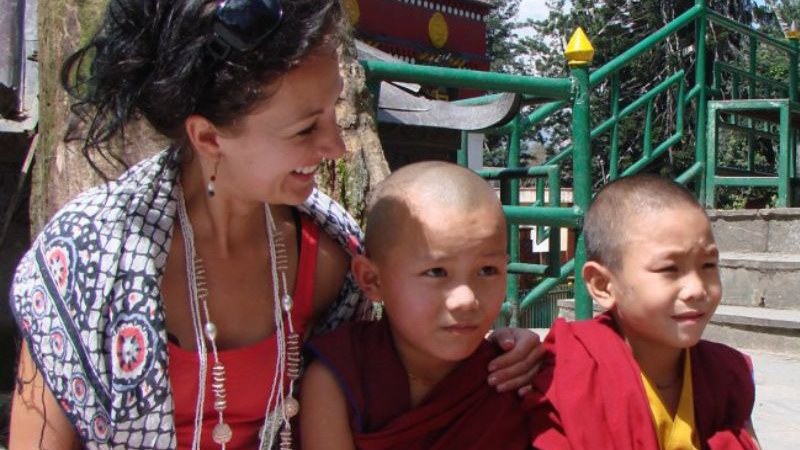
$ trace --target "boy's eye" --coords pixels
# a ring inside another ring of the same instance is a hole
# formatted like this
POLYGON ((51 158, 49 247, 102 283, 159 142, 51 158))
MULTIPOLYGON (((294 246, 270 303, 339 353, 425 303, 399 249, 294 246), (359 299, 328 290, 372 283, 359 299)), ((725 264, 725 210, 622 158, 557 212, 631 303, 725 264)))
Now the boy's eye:
POLYGON ((717 262, 715 261, 711 261, 704 263, 703 266, 704 269, 716 269, 717 267, 717 262))
POLYGON ((439 278, 447 276, 447 273, 445 269, 436 267, 438 268, 434 268, 426 270, 422 275, 435 278, 439 278))
POLYGON ((659 267, 654 270, 658 273, 674 273, 678 271, 678 267, 675 265, 667 265, 659 267))
POLYGON ((484 266, 479 270, 478 275, 481 276, 489 276, 498 275, 500 272, 498 268, 494 266, 484 266))

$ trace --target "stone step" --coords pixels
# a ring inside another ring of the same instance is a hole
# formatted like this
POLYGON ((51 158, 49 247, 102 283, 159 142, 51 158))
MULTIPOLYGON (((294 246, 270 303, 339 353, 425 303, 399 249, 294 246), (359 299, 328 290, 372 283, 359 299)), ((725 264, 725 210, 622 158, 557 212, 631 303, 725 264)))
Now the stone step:
POLYGON ((725 252, 769 252, 800 253, 800 208, 776 208, 774 209, 746 210, 711 210, 707 211, 712 224, 714 234, 720 251, 725 252))
POLYGON ((705 339, 724 343, 736 348, 748 348, 800 355, 800 311, 794 310, 784 310, 768 308, 720 305, 704 334, 705 339))
MULTIPOLYGON (((711 320, 704 333, 704 339, 720 342, 736 348, 760 349, 791 354, 800 355, 800 310, 784 310, 760 307, 720 305, 711 320)), ((574 320, 574 299, 558 300, 559 316, 574 320)), ((595 315, 603 311, 599 305, 593 304, 595 315)))
POLYGON ((730 252, 723 252, 720 256, 719 268, 723 289, 723 301, 726 305, 761 307, 788 310, 800 310, 800 275, 800 254, 796 253, 730 252))

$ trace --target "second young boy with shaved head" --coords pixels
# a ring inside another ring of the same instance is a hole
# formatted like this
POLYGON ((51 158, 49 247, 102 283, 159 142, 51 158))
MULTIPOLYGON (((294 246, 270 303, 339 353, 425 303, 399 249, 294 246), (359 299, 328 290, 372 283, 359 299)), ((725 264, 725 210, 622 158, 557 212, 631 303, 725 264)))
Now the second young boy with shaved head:
POLYGON ((597 195, 586 216, 584 230, 588 261, 582 271, 589 293, 607 312, 590 321, 568 323, 559 318, 545 341, 546 358, 524 403, 531 416, 532 447, 544 450, 587 450, 604 449, 627 450, 753 450, 758 448, 750 422, 754 398, 754 386, 748 358, 732 348, 699 339, 722 297, 717 261, 719 257, 707 215, 691 193, 667 178, 640 174, 610 183, 597 195))
POLYGON ((353 258, 352 269, 365 295, 384 304, 385 317, 380 322, 351 324, 311 341, 307 346, 309 357, 314 358, 303 377, 300 419, 303 449, 365 449, 374 450, 527 449, 529 442, 526 425, 516 393, 499 394, 486 384, 486 366, 497 350, 483 339, 498 315, 505 294, 506 274, 506 226, 500 203, 492 188, 472 171, 452 164, 431 162, 406 165, 381 183, 371 198, 366 227, 366 255, 353 258))

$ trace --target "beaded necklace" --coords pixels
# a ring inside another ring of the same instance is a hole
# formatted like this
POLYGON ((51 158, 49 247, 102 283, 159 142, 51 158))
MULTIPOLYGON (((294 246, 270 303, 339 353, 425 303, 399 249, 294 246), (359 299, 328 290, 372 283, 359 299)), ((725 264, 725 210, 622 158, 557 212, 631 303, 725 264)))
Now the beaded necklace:
MULTIPOLYGON (((261 449, 271 449, 276 441, 276 434, 280 439, 279 450, 288 450, 292 449, 292 436, 290 419, 299 412, 299 404, 294 397, 294 382, 299 378, 301 362, 300 353, 300 336, 294 329, 291 315, 293 301, 287 289, 286 274, 288 267, 288 258, 282 234, 278 231, 268 205, 264 204, 272 280, 275 328, 277 350, 276 367, 266 408, 264 424, 259 432, 261 449)), ((214 407, 218 414, 218 421, 212 432, 212 439, 224 450, 234 434, 223 418, 226 407, 225 368, 219 358, 216 342, 217 330, 209 315, 208 304, 208 292, 205 269, 195 250, 193 231, 189 220, 182 189, 178 186, 178 217, 184 241, 189 298, 199 362, 199 382, 192 450, 200 450, 200 445, 205 397, 208 346, 210 346, 215 361, 211 370, 214 407)))

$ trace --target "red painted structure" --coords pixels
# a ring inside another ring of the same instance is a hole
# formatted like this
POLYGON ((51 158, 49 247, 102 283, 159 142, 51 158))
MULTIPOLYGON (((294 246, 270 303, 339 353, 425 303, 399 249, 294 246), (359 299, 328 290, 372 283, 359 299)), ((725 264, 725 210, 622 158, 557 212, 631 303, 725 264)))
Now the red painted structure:
POLYGON ((342 0, 354 27, 358 38, 371 45, 411 63, 481 70, 489 70, 489 60, 487 56, 485 18, 491 10, 491 4, 484 0, 342 0))

